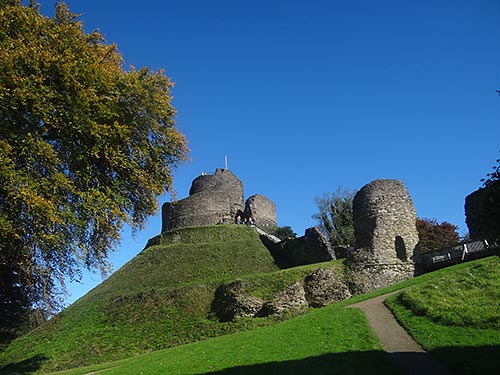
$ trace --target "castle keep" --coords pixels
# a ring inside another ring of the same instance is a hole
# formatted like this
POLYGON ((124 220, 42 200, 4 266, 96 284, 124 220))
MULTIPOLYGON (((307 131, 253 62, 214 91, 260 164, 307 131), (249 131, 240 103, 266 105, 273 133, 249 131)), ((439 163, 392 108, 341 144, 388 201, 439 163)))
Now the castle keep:
POLYGON ((263 195, 254 195, 249 198, 245 205, 244 198, 243 184, 230 170, 218 168, 212 176, 204 173, 193 180, 189 193, 189 197, 178 201, 165 203, 162 208, 162 232, 174 229, 192 226, 214 225, 219 223, 252 222, 263 228, 277 225, 275 204, 263 195))

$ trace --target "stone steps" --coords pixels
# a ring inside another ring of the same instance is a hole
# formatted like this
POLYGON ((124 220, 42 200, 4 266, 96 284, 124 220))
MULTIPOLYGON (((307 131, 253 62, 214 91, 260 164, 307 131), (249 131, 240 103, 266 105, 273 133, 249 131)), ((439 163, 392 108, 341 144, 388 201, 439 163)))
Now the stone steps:
POLYGON ((275 243, 282 242, 280 241, 282 240, 277 237, 266 232, 260 228, 254 225, 251 225, 251 227, 255 229, 259 234, 264 236, 269 239, 273 242, 275 243))

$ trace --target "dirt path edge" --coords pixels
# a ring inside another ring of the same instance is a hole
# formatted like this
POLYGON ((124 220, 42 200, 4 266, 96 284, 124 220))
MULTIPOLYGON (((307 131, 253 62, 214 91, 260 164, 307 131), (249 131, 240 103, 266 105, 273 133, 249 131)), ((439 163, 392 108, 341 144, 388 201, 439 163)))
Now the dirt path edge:
POLYGON ((385 306, 384 302, 388 297, 403 292, 399 290, 348 306, 348 308, 358 308, 363 311, 371 327, 380 340, 385 351, 389 353, 391 359, 395 365, 403 374, 412 375, 456 375, 433 357, 420 346, 396 320, 389 309, 385 306))

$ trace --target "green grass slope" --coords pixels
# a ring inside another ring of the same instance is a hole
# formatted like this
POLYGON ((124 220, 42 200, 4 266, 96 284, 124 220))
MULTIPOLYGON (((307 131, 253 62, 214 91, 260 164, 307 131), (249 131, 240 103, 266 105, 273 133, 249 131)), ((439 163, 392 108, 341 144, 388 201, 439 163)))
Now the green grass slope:
POLYGON ((225 225, 182 229, 165 234, 156 239, 157 245, 148 247, 101 284, 64 311, 34 331, 12 342, 0 356, 0 368, 10 363, 19 363, 34 358, 42 358, 42 369, 59 369, 116 359, 186 343, 251 327, 269 323, 264 320, 223 324, 209 317, 210 304, 215 290, 222 282, 250 274, 267 273, 278 269, 269 253, 254 230, 245 226, 225 225))
POLYGON ((420 283, 389 299, 387 304, 401 323, 420 344, 446 364, 458 374, 493 374, 500 373, 500 258, 497 256, 452 267, 448 272, 440 272, 439 276, 429 281, 420 283))
POLYGON ((498 296, 500 273, 500 261, 497 256, 468 263, 465 263, 420 276, 393 286, 323 308, 309 311, 305 315, 274 325, 181 346, 115 362, 61 372, 59 375, 79 375, 97 372, 104 375, 125 374, 208 374, 213 373, 231 375, 254 374, 342 374, 346 375, 363 374, 396 374, 387 354, 382 351, 361 310, 343 308, 347 305, 391 291, 405 288, 403 292, 391 299, 391 305, 398 305, 397 316, 417 340, 433 354, 454 370, 457 375, 497 374, 500 363, 500 340, 498 296))
POLYGON ((45 373, 99 362, 91 367, 62 371, 66 375, 88 374, 98 371, 103 374, 201 374, 215 373, 233 375, 253 373, 266 374, 286 373, 293 374, 395 374, 388 355, 384 352, 360 310, 343 308, 349 304, 394 290, 406 289, 390 302, 399 320, 420 343, 461 375, 496 373, 500 365, 500 259, 496 257, 465 263, 423 275, 396 285, 323 308, 310 310, 303 315, 283 322, 277 322, 267 318, 239 320, 235 323, 221 323, 209 317, 209 305, 216 287, 222 282, 242 280, 247 293, 265 298, 316 268, 323 267, 342 269, 337 261, 277 271, 267 251, 252 231, 245 227, 221 226, 182 230, 157 239, 158 245, 148 248, 106 281, 47 324, 13 342, 5 352, 0 354, 0 374, 45 373), (168 261, 171 252, 184 252, 185 258, 178 256, 168 261), (170 275, 169 267, 174 265, 185 269, 186 274, 174 269, 170 275), (257 259, 241 259, 242 265, 234 264, 243 255, 257 259))
POLYGON ((388 354, 383 351, 378 340, 372 332, 362 312, 356 309, 346 309, 337 304, 321 309, 311 310, 304 315, 278 324, 194 343, 112 363, 61 372, 61 375, 79 375, 97 372, 104 375, 151 374, 167 374, 171 375, 190 374, 226 374, 230 375, 257 374, 265 375, 286 374, 342 374, 346 375, 363 374, 398 375, 390 363, 388 354))

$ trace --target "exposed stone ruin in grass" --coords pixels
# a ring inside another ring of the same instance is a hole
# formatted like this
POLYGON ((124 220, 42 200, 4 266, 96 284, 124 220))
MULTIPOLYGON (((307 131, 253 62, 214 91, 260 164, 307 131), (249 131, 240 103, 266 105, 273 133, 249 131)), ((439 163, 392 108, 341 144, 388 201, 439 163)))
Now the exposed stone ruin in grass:
POLYGON ((314 271, 304 279, 304 286, 306 299, 311 307, 323 307, 328 305, 351 297, 352 295, 343 278, 338 273, 331 269, 320 268, 314 271))
POLYGON ((303 281, 296 281, 274 295, 269 301, 265 302, 262 309, 257 316, 266 316, 273 315, 277 316, 294 315, 298 315, 305 311, 309 307, 306 299, 303 281))
POLYGON ((221 321, 224 322, 233 321, 239 318, 255 317, 262 308, 265 302, 256 297, 252 297, 245 293, 241 281, 236 281, 229 284, 223 284, 216 290, 211 309, 213 314, 221 321))
POLYGON ((274 244, 268 242, 266 244, 277 263, 280 268, 288 268, 303 265, 329 261, 336 259, 330 243, 323 233, 316 226, 305 230, 305 235, 294 239, 285 239, 278 243, 274 244))
POLYGON ((322 307, 349 298, 351 294, 341 275, 332 269, 321 268, 312 272, 305 277, 294 282, 274 294, 269 300, 265 301, 251 295, 246 291, 243 281, 238 281, 222 285, 217 289, 212 306, 212 313, 222 321, 232 321, 240 318, 273 316, 278 317, 291 316, 300 314, 310 307, 322 307))

